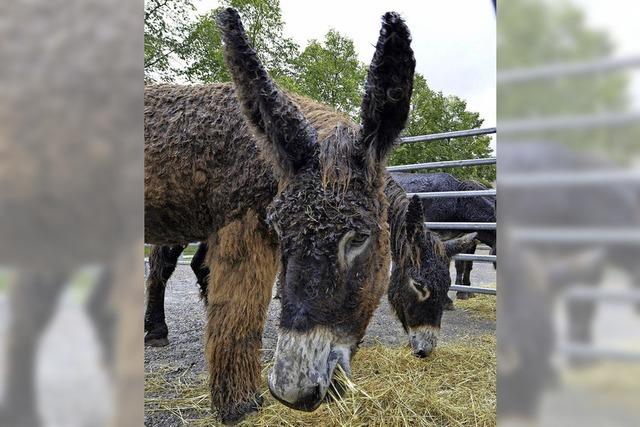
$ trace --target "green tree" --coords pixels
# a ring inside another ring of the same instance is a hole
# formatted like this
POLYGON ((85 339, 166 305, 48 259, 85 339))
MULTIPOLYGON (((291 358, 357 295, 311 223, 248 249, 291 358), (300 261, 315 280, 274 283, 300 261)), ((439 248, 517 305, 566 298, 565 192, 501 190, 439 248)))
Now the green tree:
POLYGON ((189 82, 220 82, 229 81, 230 77, 224 63, 221 38, 215 19, 220 9, 224 7, 234 7, 240 14, 250 42, 266 68, 276 80, 290 81, 293 75, 292 63, 298 52, 298 46, 289 38, 285 37, 283 32, 284 26, 280 8, 279 0, 222 0, 220 8, 215 9, 199 18, 190 28, 189 33, 179 51, 179 57, 186 65, 183 70, 183 74, 189 82))
POLYGON ((171 81, 180 72, 175 70, 176 53, 181 49, 185 38, 188 34, 194 17, 195 9, 191 0, 145 0, 144 27, 144 59, 145 81, 171 81))
POLYGON ((291 89, 318 101, 332 106, 339 111, 349 114, 354 120, 359 120, 359 111, 367 69, 358 59, 353 41, 332 29, 325 36, 324 41, 310 40, 307 46, 294 63, 295 75, 291 89))
MULTIPOLYGON (((404 136, 413 136, 476 128, 482 127, 483 121, 478 113, 468 111, 465 101, 455 96, 445 96, 440 92, 435 92, 428 87, 426 80, 421 74, 416 73, 414 81, 414 87, 411 103, 411 110, 404 136)), ((390 165, 418 163, 437 161, 466 159, 491 157, 490 137, 485 136, 398 145, 392 153, 389 161, 390 165)), ((495 166, 479 166, 441 170, 450 173, 462 179, 472 179, 488 185, 495 181, 495 166)))

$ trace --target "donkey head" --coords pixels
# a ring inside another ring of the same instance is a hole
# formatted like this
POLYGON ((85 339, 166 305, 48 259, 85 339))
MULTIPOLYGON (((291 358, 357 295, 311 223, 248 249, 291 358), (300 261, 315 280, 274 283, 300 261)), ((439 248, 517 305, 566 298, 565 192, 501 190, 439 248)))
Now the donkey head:
POLYGON ((273 395, 285 405, 298 409, 312 411, 320 405, 330 385, 337 364, 348 374, 350 360, 385 289, 389 262, 387 211, 388 204, 383 192, 385 160, 407 119, 415 65, 408 28, 395 12, 384 15, 379 39, 368 75, 363 103, 361 129, 347 121, 332 124, 330 130, 314 127, 293 101, 273 83, 249 45, 238 15, 233 9, 227 9, 220 16, 219 21, 226 48, 225 53, 236 87, 236 93, 248 123, 256 137, 261 152, 271 164, 279 181, 279 192, 269 209, 267 220, 279 235, 281 254, 281 295, 282 311, 274 366, 269 377, 269 387, 273 395))
POLYGON ((477 236, 477 232, 441 243, 437 235, 428 230, 424 225, 424 215, 420 199, 414 195, 408 206, 405 224, 407 239, 407 244, 411 246, 411 256, 399 261, 394 267, 389 288, 388 298, 410 339, 410 344, 415 355, 422 358, 430 354, 437 342, 445 300, 451 283, 449 271, 450 260, 452 256, 470 247, 477 236))

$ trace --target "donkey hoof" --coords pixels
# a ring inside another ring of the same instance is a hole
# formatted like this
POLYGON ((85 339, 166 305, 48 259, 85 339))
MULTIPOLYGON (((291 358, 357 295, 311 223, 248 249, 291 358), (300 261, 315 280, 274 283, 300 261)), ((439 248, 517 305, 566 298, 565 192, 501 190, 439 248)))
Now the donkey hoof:
POLYGON ((220 420, 225 425, 236 425, 245 419, 245 418, 258 412, 263 402, 263 397, 257 394, 254 398, 248 401, 237 403, 224 408, 219 409, 220 420))
POLYGON ((166 346, 170 343, 169 342, 168 338, 154 338, 150 339, 145 339, 145 346, 154 347, 162 347, 166 346))
POLYGON ((152 331, 146 333, 144 339, 145 346, 158 347, 163 347, 169 344, 168 336, 167 338, 168 332, 166 331, 152 331))
POLYGON ((456 298, 460 300, 467 300, 469 297, 469 293, 465 292, 457 292, 456 294, 456 298))

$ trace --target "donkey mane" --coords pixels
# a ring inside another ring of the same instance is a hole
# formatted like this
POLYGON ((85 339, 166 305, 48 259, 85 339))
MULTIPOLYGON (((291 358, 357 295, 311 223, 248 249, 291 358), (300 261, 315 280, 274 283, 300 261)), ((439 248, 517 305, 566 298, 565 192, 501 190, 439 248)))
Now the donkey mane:
POLYGON ((359 147, 352 142, 357 139, 359 128, 348 115, 341 113, 326 105, 296 94, 286 93, 290 98, 297 104, 307 119, 317 130, 318 155, 323 187, 343 191, 348 187, 352 178, 353 162, 359 147))
MULTIPOLYGON (((411 265, 420 269, 422 255, 420 245, 410 240, 406 228, 408 209, 410 201, 402 187, 398 184, 389 176, 386 183, 385 193, 388 199, 389 205, 388 219, 390 227, 390 236, 391 250, 394 263, 398 265, 399 268, 404 269, 411 265)), ((425 226, 421 226, 423 231, 422 236, 425 244, 433 248, 437 256, 444 257, 446 253, 444 245, 440 239, 425 226)))

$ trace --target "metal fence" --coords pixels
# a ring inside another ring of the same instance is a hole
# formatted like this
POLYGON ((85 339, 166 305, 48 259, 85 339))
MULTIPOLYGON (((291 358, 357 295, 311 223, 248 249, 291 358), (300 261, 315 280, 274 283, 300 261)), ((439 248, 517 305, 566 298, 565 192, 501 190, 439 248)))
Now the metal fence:
MULTIPOLYGON (((489 158, 454 160, 391 166, 386 168, 390 172, 399 172, 447 168, 492 165, 496 165, 496 157, 489 158)), ((496 127, 456 131, 418 136, 414 136, 401 138, 401 143, 406 144, 431 141, 448 140, 456 138, 487 135, 496 133, 496 127)), ((425 222, 430 229, 439 230, 460 230, 472 232, 482 230, 496 230, 496 222, 425 222)), ((421 198, 448 198, 496 196, 496 189, 486 190, 450 191, 434 192, 406 193, 410 197, 416 195, 421 198)), ((459 254, 453 258, 457 260, 478 262, 496 263, 498 256, 492 255, 459 254)), ((472 292, 496 295, 496 289, 484 287, 475 287, 452 285, 450 290, 455 291, 472 292)))

